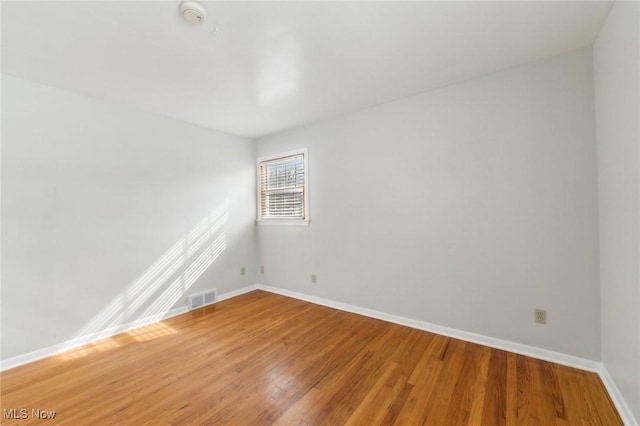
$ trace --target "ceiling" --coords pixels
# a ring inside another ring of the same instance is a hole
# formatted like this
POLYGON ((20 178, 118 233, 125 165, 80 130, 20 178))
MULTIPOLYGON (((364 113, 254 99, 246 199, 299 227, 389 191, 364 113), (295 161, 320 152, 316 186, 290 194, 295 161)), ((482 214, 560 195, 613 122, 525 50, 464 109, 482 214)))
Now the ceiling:
POLYGON ((256 138, 329 117, 339 115, 592 44, 612 4, 605 2, 205 2, 209 17, 200 27, 186 23, 179 14, 179 2, 2 2, 2 72, 66 89, 133 105, 142 109, 230 133, 256 138))

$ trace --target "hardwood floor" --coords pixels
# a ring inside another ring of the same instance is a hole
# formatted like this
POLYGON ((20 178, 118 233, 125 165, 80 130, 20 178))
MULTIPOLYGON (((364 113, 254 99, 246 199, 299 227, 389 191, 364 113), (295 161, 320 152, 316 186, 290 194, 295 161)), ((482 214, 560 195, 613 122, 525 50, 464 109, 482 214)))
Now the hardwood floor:
POLYGON ((554 425, 615 425, 622 424, 597 374, 587 372, 332 309, 260 291, 256 291, 157 324, 2 373, 1 380, 2 410, 27 408, 29 418, 33 409, 56 412, 55 420, 3 420, 3 424, 205 424, 256 425, 260 424, 383 425, 504 425, 529 424, 554 425))

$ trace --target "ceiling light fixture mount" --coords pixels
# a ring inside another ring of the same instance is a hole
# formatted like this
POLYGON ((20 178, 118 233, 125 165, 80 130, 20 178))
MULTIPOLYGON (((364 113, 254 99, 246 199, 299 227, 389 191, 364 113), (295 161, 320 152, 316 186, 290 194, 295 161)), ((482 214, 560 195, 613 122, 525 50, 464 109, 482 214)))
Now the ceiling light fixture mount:
POLYGON ((187 1, 180 4, 180 10, 184 19, 188 22, 192 24, 199 24, 203 22, 207 16, 207 12, 205 7, 201 4, 197 2, 191 1, 187 1))

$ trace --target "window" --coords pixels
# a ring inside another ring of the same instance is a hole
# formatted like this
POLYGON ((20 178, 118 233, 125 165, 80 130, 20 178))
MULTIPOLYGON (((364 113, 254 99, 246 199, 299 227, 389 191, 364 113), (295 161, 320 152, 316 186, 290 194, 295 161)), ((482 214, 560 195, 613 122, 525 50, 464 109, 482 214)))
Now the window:
POLYGON ((258 159, 258 224, 279 225, 309 225, 308 204, 307 148, 258 159))

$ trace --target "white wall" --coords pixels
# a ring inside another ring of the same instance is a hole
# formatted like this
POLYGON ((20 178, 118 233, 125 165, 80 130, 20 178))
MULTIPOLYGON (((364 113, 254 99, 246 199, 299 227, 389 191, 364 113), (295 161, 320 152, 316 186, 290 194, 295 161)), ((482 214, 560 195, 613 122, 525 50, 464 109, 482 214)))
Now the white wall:
POLYGON ((639 95, 640 61, 640 5, 636 2, 615 2, 594 46, 594 60, 600 228, 600 270, 602 309, 602 361, 634 415, 640 422, 640 172, 640 99, 639 95))
POLYGON ((329 299, 594 360, 600 359, 600 313, 598 271, 598 240, 592 61, 590 48, 486 76, 260 140, 256 146, 260 156, 308 145, 309 149, 311 227, 258 227, 259 261, 266 268, 260 282, 329 299), (538 307, 548 309, 548 325, 534 324, 533 309, 538 307), (310 284, 310 273, 317 274, 318 284, 310 284))
POLYGON ((8 358, 184 305, 183 294, 215 286, 222 293, 256 282, 255 205, 255 142, 9 76, 2 76, 2 359, 8 358), (240 277, 240 266, 247 266, 247 275, 240 277))

